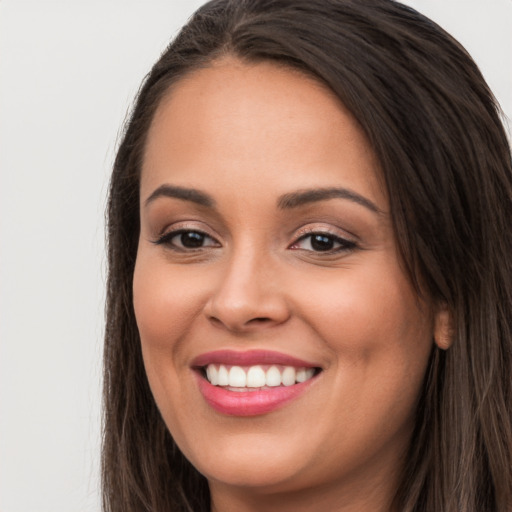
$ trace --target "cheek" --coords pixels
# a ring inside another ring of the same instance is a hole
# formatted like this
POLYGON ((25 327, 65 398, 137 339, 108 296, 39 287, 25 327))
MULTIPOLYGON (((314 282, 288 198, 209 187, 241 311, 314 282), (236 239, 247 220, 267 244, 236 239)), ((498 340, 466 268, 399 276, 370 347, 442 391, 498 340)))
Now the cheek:
POLYGON ((161 350, 168 353, 186 332, 201 309, 204 302, 201 285, 202 279, 200 274, 195 276, 186 273, 173 270, 171 266, 152 258, 147 258, 142 250, 137 257, 134 275, 133 286, 133 295, 135 315, 141 338, 143 350, 149 346, 154 350, 161 350))
POLYGON ((182 392, 186 383, 183 378, 184 372, 187 368, 185 342, 199 310, 201 306, 201 296, 199 284, 182 272, 173 271, 169 264, 154 257, 149 257, 142 249, 137 256, 133 282, 133 298, 135 315, 141 341, 141 348, 146 375, 155 400, 169 427, 174 424, 176 411, 186 410, 186 395, 182 392))
POLYGON ((428 304, 419 301, 418 297, 394 259, 383 255, 369 264, 343 269, 320 280, 317 275, 306 284, 307 294, 303 294, 302 314, 317 331, 324 333, 324 337, 336 352, 340 350, 362 356, 385 349, 394 350, 417 350, 419 342, 430 344, 432 338, 433 324, 428 304))
MULTIPOLYGON (((378 282, 370 272, 338 282, 331 280, 329 287, 330 293, 325 294, 327 283, 311 284, 308 288, 307 300, 304 304, 303 315, 308 315, 309 322, 331 352, 329 379, 330 386, 324 397, 325 403, 324 411, 331 411, 330 414, 319 412, 317 426, 321 431, 321 437, 336 439, 343 444, 345 437, 352 439, 352 453, 361 454, 378 446, 383 446, 391 439, 406 439, 413 424, 413 415, 422 384, 432 346, 432 324, 427 305, 420 305, 416 296, 403 276, 391 271, 386 275, 379 274, 378 282)), ((328 458, 330 454, 321 452, 321 456, 328 458)), ((338 460, 333 460, 332 465, 340 464, 338 460)))
POLYGON ((188 368, 186 356, 188 350, 183 350, 187 336, 192 328, 203 303, 200 284, 201 280, 182 272, 174 270, 166 261, 147 254, 143 249, 138 252, 133 281, 133 299, 135 315, 141 341, 141 347, 146 374, 155 400, 170 430, 179 438, 183 437, 180 427, 182 411, 192 411, 185 390, 190 385, 188 372, 184 373, 188 368))
POLYGON ((351 268, 338 280, 331 278, 330 282, 313 281, 307 285, 308 292, 301 313, 330 351, 334 378, 333 389, 350 389, 351 393, 344 396, 344 405, 366 417, 361 405, 370 404, 376 414, 379 409, 399 412, 402 416, 412 409, 419 393, 432 347, 433 322, 427 304, 420 302, 398 266, 379 264, 374 272, 368 266, 360 273, 351 268))

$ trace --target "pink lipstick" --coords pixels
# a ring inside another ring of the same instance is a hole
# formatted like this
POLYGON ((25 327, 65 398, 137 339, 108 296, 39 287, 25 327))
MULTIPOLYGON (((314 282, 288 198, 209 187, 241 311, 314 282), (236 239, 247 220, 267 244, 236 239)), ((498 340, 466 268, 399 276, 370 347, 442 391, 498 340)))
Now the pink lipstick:
POLYGON ((266 414, 280 408, 301 395, 312 385, 321 369, 317 364, 277 352, 258 350, 243 351, 222 350, 203 354, 194 359, 192 366, 196 373, 199 389, 207 403, 220 413, 237 416, 250 416, 266 414))

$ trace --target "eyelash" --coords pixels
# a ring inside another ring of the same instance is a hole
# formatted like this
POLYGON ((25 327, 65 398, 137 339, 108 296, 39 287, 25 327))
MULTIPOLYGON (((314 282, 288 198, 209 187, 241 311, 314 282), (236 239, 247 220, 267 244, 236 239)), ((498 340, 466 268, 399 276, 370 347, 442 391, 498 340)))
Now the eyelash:
POLYGON ((188 234, 195 234, 200 236, 203 240, 207 238, 211 240, 220 245, 214 238, 210 236, 206 233, 200 230, 190 229, 178 229, 164 234, 154 242, 157 245, 168 245, 172 250, 187 252, 205 248, 206 247, 213 247, 209 246, 189 247, 182 247, 174 245, 172 242, 173 239, 181 235, 188 234))
POLYGON ((316 230, 312 230, 301 235, 289 248, 296 250, 302 250, 299 248, 294 248, 298 243, 309 238, 310 238, 310 244, 313 248, 313 243, 314 237, 319 237, 327 240, 332 244, 339 244, 339 247, 316 251, 307 249, 301 249, 320 254, 336 254, 342 252, 349 252, 357 248, 357 244, 353 241, 341 237, 333 234, 327 231, 316 230))
MULTIPOLYGON (((289 246, 289 249, 296 250, 302 250, 319 254, 334 254, 342 252, 349 252, 357 248, 357 244, 353 241, 342 238, 327 231, 316 230, 314 231, 309 231, 300 235, 295 242, 289 246), (310 245, 313 247, 313 237, 320 237, 324 239, 321 243, 326 241, 331 244, 339 244, 338 248, 329 248, 325 250, 303 249, 294 246, 309 238, 311 239, 310 245)), ((199 250, 210 247, 220 247, 219 242, 209 235, 201 230, 187 229, 178 229, 164 234, 153 242, 157 245, 167 245, 173 250, 183 252, 190 252, 199 250), (214 242, 214 244, 195 247, 178 246, 173 243, 173 239, 186 234, 193 235, 198 235, 197 240, 203 240, 208 239, 214 242)))

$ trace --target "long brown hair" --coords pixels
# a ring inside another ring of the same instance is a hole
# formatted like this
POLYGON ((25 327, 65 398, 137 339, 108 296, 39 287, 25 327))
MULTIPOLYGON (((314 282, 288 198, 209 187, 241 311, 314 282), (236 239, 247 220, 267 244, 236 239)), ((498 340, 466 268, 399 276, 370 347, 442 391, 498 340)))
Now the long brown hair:
POLYGON ((108 205, 108 279, 106 336, 104 358, 104 436, 102 466, 104 510, 109 512, 208 511, 210 506, 207 482, 180 453, 157 410, 145 374, 132 302, 132 281, 139 234, 139 177, 147 132, 156 109, 169 88, 184 76, 226 54, 251 62, 266 60, 301 70, 329 86, 358 120, 378 158, 390 200, 392 217, 402 260, 413 284, 450 309, 454 319, 454 343, 446 353, 434 347, 417 413, 416 426, 394 505, 400 512, 505 512, 512 504, 512 222, 512 169, 510 149, 496 102, 474 62, 458 43, 431 20, 392 0, 213 0, 198 10, 155 64, 140 90, 115 160, 108 205))

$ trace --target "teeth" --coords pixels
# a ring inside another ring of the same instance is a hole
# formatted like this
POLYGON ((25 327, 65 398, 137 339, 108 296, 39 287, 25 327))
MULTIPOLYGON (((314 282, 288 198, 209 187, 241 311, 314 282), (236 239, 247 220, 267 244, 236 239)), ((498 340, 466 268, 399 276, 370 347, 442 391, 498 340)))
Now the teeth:
POLYGON ((291 367, 285 367, 285 368, 282 374, 282 384, 285 386, 289 386, 295 384, 296 378, 296 372, 295 368, 291 367))
POLYGON ((267 370, 266 375, 266 385, 272 387, 280 386, 281 384, 281 374, 279 370, 276 366, 272 366, 267 370))
POLYGON ((245 369, 239 366, 216 365, 211 364, 206 367, 206 376, 208 380, 212 385, 221 386, 228 386, 232 388, 256 388, 284 386, 289 386, 306 381, 313 377, 315 372, 314 368, 297 368, 290 366, 271 366, 266 370, 260 365, 252 366, 245 369))
POLYGON ((314 369, 312 368, 301 368, 297 370, 296 375, 296 381, 299 383, 304 382, 314 376, 314 369))
POLYGON ((229 377, 228 372, 225 366, 223 365, 222 364, 219 368, 218 375, 218 381, 217 385, 222 386, 228 386, 229 384, 229 377))
POLYGON ((208 381, 213 385, 217 385, 218 383, 218 372, 217 368, 213 365, 208 365, 206 372, 208 381))
POLYGON ((241 367, 237 366, 233 366, 229 371, 229 387, 246 387, 247 377, 245 371, 241 367))
POLYGON ((259 366, 252 366, 247 373, 247 387, 257 388, 258 387, 262 387, 266 385, 266 375, 263 369, 259 366))

